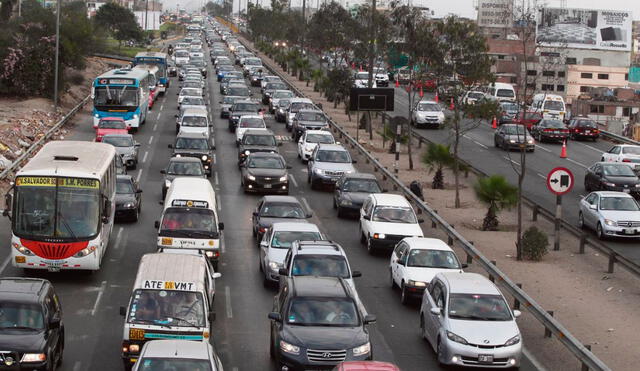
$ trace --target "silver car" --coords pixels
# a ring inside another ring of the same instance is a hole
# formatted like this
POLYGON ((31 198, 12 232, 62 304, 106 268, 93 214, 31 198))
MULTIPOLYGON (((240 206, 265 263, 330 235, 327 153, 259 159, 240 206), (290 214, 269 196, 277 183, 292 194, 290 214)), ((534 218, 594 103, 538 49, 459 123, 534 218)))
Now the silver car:
POLYGON ((441 272, 434 277, 423 296, 420 312, 420 328, 422 337, 428 341, 436 352, 439 363, 462 366, 497 368, 519 367, 522 350, 522 339, 516 320, 520 313, 516 310, 512 311, 502 294, 493 283, 483 276, 475 273, 441 272))
POLYGON ((610 237, 640 238, 640 207, 635 199, 630 195, 624 192, 604 191, 597 191, 589 194, 580 201, 580 209, 578 217, 578 225, 581 227, 587 227, 595 230, 598 238, 603 239, 610 237))
POLYGON ((318 144, 308 160, 308 182, 313 190, 320 185, 334 185, 339 178, 345 174, 355 173, 356 171, 352 164, 357 162, 351 158, 348 151, 340 145, 336 144, 318 144))
POLYGON ((146 342, 142 349, 139 357, 133 368, 133 371, 152 370, 160 369, 165 370, 200 370, 223 371, 223 365, 218 355, 212 345, 208 342, 203 342, 187 340, 155 340, 146 342))
POLYGON ((102 143, 110 144, 115 147, 116 153, 121 156, 123 162, 128 169, 135 169, 138 162, 138 149, 140 144, 136 142, 131 134, 107 134, 102 137, 102 143))

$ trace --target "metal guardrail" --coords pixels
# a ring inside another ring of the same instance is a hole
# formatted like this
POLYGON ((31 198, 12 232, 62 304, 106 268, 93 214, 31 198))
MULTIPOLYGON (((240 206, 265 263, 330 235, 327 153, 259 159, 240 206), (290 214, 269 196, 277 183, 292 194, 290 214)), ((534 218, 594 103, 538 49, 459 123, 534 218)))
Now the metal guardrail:
MULTIPOLYGON (((576 338, 558 321, 548 313, 536 302, 501 271, 474 246, 430 207, 419 198, 342 128, 330 119, 330 124, 334 132, 338 132, 341 139, 346 138, 352 148, 357 149, 359 153, 365 157, 367 163, 374 165, 374 171, 382 173, 383 179, 391 181, 394 185, 394 190, 402 192, 409 201, 416 205, 420 212, 427 214, 434 224, 440 227, 447 235, 451 242, 458 242, 467 255, 476 260, 485 271, 506 289, 508 293, 521 303, 545 328, 548 332, 552 334, 585 366, 592 370, 612 370, 588 349, 576 338)), ((263 61, 274 74, 280 75, 297 95, 304 97, 305 95, 276 70, 272 64, 267 61, 263 61)), ((250 50, 252 49, 241 39, 242 43, 250 50)))
POLYGON ((89 95, 71 110, 60 120, 43 135, 40 139, 35 142, 21 155, 17 159, 13 161, 12 165, 7 168, 0 173, 0 180, 5 178, 18 167, 20 166, 25 159, 28 159, 31 154, 43 144, 58 130, 70 120, 90 99, 89 95))
POLYGON ((627 144, 640 145, 640 142, 620 135, 605 131, 601 130, 600 133, 604 136, 610 139, 621 142, 627 144))
POLYGON ((106 54, 98 53, 94 53, 90 55, 94 57, 95 57, 111 59, 124 61, 131 62, 133 61, 133 58, 123 56, 106 54))

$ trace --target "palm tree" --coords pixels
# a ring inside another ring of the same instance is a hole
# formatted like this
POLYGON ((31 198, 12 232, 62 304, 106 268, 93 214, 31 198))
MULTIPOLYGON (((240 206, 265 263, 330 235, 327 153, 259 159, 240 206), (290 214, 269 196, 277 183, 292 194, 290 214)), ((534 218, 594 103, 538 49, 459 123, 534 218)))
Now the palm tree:
POLYGON ((510 208, 516 204, 518 200, 518 188, 508 183, 506 179, 501 175, 493 175, 489 177, 479 178, 474 186, 475 193, 479 200, 489 206, 487 213, 483 221, 482 230, 485 231, 489 230, 494 231, 498 230, 498 223, 497 213, 504 208, 510 208))
POLYGON ((429 171, 431 174, 435 169, 435 174, 432 181, 432 189, 444 189, 443 167, 451 168, 454 164, 454 158, 450 152, 450 147, 440 144, 429 143, 427 151, 422 154, 422 162, 429 167, 429 171))

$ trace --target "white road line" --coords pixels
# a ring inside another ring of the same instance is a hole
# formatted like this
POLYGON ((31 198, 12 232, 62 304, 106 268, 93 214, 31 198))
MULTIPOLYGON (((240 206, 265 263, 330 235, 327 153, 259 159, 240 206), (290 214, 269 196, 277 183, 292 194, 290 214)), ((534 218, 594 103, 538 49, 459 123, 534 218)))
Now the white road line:
POLYGON ((504 156, 502 157, 508 161, 513 162, 511 163, 518 165, 516 166, 520 166, 520 163, 511 159, 507 156, 504 156))
POLYGON ((91 316, 94 316, 97 310, 100 303, 102 297, 106 288, 107 282, 108 281, 102 281, 101 286, 99 291, 95 302, 91 312, 91 316))
POLYGON ((216 194, 216 200, 217 208, 220 213, 221 210, 221 205, 220 201, 219 196, 220 195, 216 194))
POLYGON ((297 189, 298 185, 298 184, 293 174, 289 174, 290 179, 293 184, 297 189))
POLYGON ((544 151, 551 153, 552 151, 544 147, 539 145, 535 145, 535 147, 544 151))
POLYGON ((216 154, 214 153, 212 157, 212 163, 215 164, 216 164, 216 154))
POLYGON ((147 151, 145 151, 142 161, 142 163, 146 162, 146 160, 148 156, 149 152, 147 151))
POLYGON ((11 260, 12 256, 10 254, 3 262, 1 266, 0 267, 0 273, 4 271, 8 265, 11 260))
POLYGON ((160 109, 161 110, 165 109, 164 108, 164 104, 161 104, 160 109))
POLYGON ((157 123, 158 122, 154 123, 153 130, 154 131, 156 131, 157 127, 157 123))
POLYGON ((150 145, 152 143, 154 136, 152 135, 149 139, 148 144, 150 145))
POLYGON ((218 186, 219 184, 218 172, 217 171, 214 173, 214 177, 215 185, 218 186))
POLYGON ((234 367, 233 366, 232 371, 237 371, 240 369, 238 367, 234 367))
POLYGON ((474 143, 484 148, 484 149, 488 149, 489 148, 485 145, 475 140, 472 140, 474 143))
POLYGON ((141 175, 143 171, 143 169, 140 169, 136 177, 136 182, 140 183, 138 182, 140 182, 141 175))
POLYGON ((531 354, 527 348, 523 347, 522 352, 529 360, 536 369, 536 370, 541 371, 547 371, 547 369, 531 354))
POLYGON ((114 249, 118 249, 121 241, 121 236, 123 231, 123 227, 119 227, 117 234, 115 243, 114 244, 114 249))
POLYGON ((574 141, 575 143, 586 147, 594 151, 599 153, 603 153, 604 151, 595 147, 580 142, 574 141))
POLYGON ((73 371, 80 371, 81 369, 82 363, 80 361, 76 361, 73 367, 73 371))
POLYGON ((305 197, 302 197, 302 201, 307 209, 307 212, 311 212, 312 209, 310 207, 305 197))
POLYGON ((537 175, 543 179, 547 180, 545 179, 548 178, 544 175, 540 173, 537 173, 537 175))
POLYGON ((225 298, 226 310, 227 318, 231 319, 232 317, 233 319, 233 315, 231 303, 230 288, 229 286, 225 286, 225 298))
POLYGON ((585 165, 584 165, 581 163, 576 161, 569 158, 566 159, 566 160, 573 163, 586 169, 587 168, 589 167, 585 165))
POLYGON ((225 246, 224 239, 224 235, 221 235, 220 238, 220 249, 222 254, 226 253, 225 252, 225 246))
POLYGON ((160 118, 161 113, 159 111, 157 115, 157 120, 161 119, 160 118))

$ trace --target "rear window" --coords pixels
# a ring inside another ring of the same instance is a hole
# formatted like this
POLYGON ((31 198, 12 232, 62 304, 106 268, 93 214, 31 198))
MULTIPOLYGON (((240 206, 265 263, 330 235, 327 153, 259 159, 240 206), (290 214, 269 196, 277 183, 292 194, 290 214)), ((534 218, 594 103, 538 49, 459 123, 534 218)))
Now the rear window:
POLYGON ((501 97, 506 97, 510 98, 515 97, 514 91, 509 89, 498 89, 496 93, 496 96, 501 97))
POLYGON ((595 122, 590 120, 579 120, 576 126, 581 127, 596 128, 597 126, 595 122))

